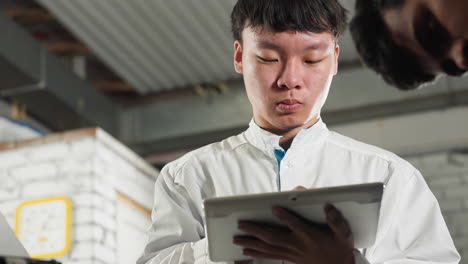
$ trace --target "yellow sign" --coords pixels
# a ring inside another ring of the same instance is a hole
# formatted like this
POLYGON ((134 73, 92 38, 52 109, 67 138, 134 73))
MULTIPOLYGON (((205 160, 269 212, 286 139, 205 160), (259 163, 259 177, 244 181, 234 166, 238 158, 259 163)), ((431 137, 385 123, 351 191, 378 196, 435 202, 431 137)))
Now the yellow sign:
POLYGON ((66 197, 60 196, 34 200, 24 201, 17 207, 15 217, 15 233, 26 249, 32 258, 47 258, 61 256, 67 253, 70 248, 71 234, 71 201, 66 197))

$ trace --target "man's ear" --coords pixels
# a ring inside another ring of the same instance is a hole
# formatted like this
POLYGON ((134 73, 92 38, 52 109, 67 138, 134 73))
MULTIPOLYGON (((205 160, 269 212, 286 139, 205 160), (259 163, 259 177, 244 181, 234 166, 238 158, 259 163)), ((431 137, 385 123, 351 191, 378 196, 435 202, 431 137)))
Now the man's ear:
POLYGON ((236 40, 234 43, 234 67, 236 72, 241 74, 243 73, 242 60, 242 46, 240 42, 241 41, 236 40))
POLYGON ((340 48, 338 42, 335 46, 335 51, 334 49, 335 55, 335 61, 334 74, 332 75, 336 75, 338 72, 338 60, 340 52, 340 48))

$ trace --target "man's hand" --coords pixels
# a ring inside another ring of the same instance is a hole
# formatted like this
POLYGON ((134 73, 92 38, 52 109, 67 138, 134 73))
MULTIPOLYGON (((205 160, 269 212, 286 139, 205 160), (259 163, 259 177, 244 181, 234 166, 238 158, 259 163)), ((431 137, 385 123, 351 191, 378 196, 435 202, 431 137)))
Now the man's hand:
POLYGON ((354 245, 351 230, 349 224, 339 211, 333 205, 329 204, 324 207, 327 224, 325 225, 314 224, 293 213, 281 207, 272 207, 272 213, 288 228, 280 227, 266 226, 265 224, 246 221, 239 222, 239 229, 250 235, 246 236, 238 236, 234 237, 234 243, 244 248, 243 254, 255 258, 262 258, 284 260, 299 264, 320 263, 335 264, 354 263, 354 254, 353 256, 354 245))

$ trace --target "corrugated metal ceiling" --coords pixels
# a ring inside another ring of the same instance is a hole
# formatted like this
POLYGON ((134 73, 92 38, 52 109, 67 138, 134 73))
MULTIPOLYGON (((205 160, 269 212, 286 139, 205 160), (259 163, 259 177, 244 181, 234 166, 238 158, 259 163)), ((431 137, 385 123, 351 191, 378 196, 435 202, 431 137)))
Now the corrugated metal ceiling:
MULTIPOLYGON (((239 78, 232 68, 232 42, 229 19, 231 10, 236 1, 232 0, 87 0, 67 1, 47 0, 37 0, 48 9, 104 62, 131 85, 141 93, 156 92, 181 88, 196 84, 209 83, 239 78)), ((347 53, 352 52, 354 48, 343 47, 342 41, 342 49, 347 53)), ((351 6, 348 1, 343 1, 347 7, 351 6)), ((346 36, 343 43, 350 42, 346 36)), ((342 57, 347 55, 342 53, 342 57)))

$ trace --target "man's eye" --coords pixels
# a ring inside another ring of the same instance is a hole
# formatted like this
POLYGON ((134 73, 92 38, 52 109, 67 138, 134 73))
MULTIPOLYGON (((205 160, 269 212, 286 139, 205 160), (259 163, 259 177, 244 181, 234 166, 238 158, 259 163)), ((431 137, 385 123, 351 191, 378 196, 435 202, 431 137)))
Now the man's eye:
POLYGON ((322 61, 324 60, 322 59, 320 60, 306 60, 305 63, 308 64, 316 64, 321 62, 322 61))
POLYGON ((277 62, 279 60, 275 59, 269 59, 257 56, 260 61, 269 63, 273 62, 277 62))
POLYGON ((430 54, 435 57, 440 57, 444 56, 447 52, 451 42, 452 41, 451 36, 448 32, 440 23, 428 9, 422 8, 419 12, 418 16, 415 20, 415 38, 423 48, 430 54))

